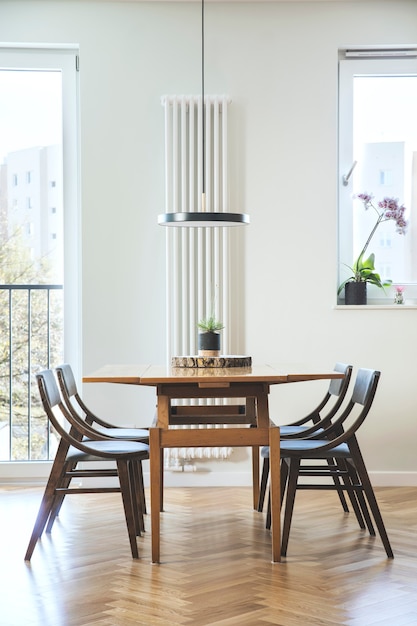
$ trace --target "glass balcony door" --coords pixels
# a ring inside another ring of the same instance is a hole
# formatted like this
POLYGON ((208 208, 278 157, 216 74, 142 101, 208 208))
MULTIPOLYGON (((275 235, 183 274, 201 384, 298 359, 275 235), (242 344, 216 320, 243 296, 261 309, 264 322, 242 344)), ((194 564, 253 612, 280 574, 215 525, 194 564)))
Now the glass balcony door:
POLYGON ((0 338, 0 461, 14 462, 47 460, 53 457, 55 445, 39 403, 34 373, 68 359, 77 371, 78 364, 80 327, 79 320, 78 177, 77 154, 77 103, 78 99, 77 52, 74 48, 63 49, 21 48, 0 48, 0 338))

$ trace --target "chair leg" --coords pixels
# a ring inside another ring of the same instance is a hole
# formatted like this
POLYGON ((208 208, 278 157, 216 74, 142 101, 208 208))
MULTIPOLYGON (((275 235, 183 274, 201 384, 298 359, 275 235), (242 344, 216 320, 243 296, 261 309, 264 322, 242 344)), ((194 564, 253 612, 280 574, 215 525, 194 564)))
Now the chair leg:
POLYGON ((128 464, 128 461, 119 459, 117 462, 117 466, 123 503, 127 528, 131 549, 132 557, 137 560, 139 557, 136 538, 136 528, 131 495, 131 487, 128 464))
POLYGON ((266 529, 270 530, 271 526, 271 507, 270 492, 268 492, 267 510, 266 517, 265 525, 266 529))
POLYGON ((363 487, 359 476, 353 464, 348 460, 344 460, 344 466, 346 469, 347 474, 349 478, 349 484, 351 488, 348 493, 353 502, 357 502, 359 508, 359 512, 355 511, 356 516, 359 524, 362 529, 368 528, 369 533, 371 536, 375 536, 375 531, 363 491, 363 487))
POLYGON ((264 504, 265 497, 268 480, 270 463, 270 458, 266 457, 263 462, 261 479, 260 486, 258 503, 257 510, 258 512, 262 512, 264 504))
MULTIPOLYGON (((283 502, 288 479, 288 466, 285 460, 281 460, 280 465, 280 483, 281 493, 280 492, 281 507, 283 502)), ((270 495, 268 495, 268 499, 266 519, 266 528, 269 529, 271 528, 271 512, 270 499, 270 495)))
POLYGON ((56 494, 54 501, 54 503, 49 516, 48 522, 45 529, 46 533, 50 534, 52 532, 52 528, 55 521, 58 516, 64 500, 65 494, 56 494))
POLYGON ((293 512, 300 464, 300 459, 296 458, 282 460, 289 464, 289 468, 287 490, 286 502, 285 506, 283 527, 281 549, 281 555, 286 557, 293 512))
POLYGON ((359 484, 358 478, 350 467, 345 459, 337 459, 334 463, 339 467, 342 474, 344 484, 350 501, 360 528, 363 530, 368 526, 368 530, 372 535, 372 523, 370 519, 368 510, 362 494, 361 490, 354 486, 359 484))
POLYGON ((146 500, 143 476, 143 470, 142 463, 140 460, 137 465, 139 481, 140 485, 141 506, 143 514, 147 514, 146 500))
MULTIPOLYGON (((341 489, 337 489, 338 495, 343 508, 344 512, 348 513, 349 509, 346 500, 343 489, 339 488, 341 489)), ((340 481, 338 477, 337 476, 333 476, 333 481, 336 487, 340 485, 340 481)), ((336 459, 327 459, 327 462, 329 466, 334 465, 336 465, 336 459)))
MULTIPOLYGON (((64 500, 66 494, 60 493, 56 494, 54 504, 50 514, 46 528, 46 533, 51 533, 53 525, 55 520, 58 516, 64 500)), ((68 488, 71 482, 71 477, 66 477, 64 473, 61 481, 59 485, 56 485, 56 488, 61 487, 68 488)), ((65 465, 65 473, 69 471, 73 471, 77 464, 72 462, 65 465)))
POLYGON ((143 509, 142 508, 143 500, 141 492, 141 483, 139 473, 140 461, 130 461, 129 464, 130 483, 131 491, 131 497, 134 516, 136 532, 136 536, 141 536, 141 534, 144 530, 143 509))
POLYGON ((65 459, 68 447, 66 444, 61 447, 59 447, 55 458, 41 502, 39 510, 25 556, 25 561, 30 561, 35 547, 38 540, 41 537, 49 516, 54 507, 56 495, 55 490, 57 485, 60 484, 65 473, 65 459))
POLYGON ((360 479, 376 525, 378 530, 388 558, 394 558, 394 556, 390 543, 380 511, 367 470, 358 445, 354 442, 349 445, 352 457, 352 461, 360 479))
POLYGON ((289 471, 289 467, 287 462, 283 459, 281 461, 281 506, 284 500, 285 491, 287 486, 289 471))

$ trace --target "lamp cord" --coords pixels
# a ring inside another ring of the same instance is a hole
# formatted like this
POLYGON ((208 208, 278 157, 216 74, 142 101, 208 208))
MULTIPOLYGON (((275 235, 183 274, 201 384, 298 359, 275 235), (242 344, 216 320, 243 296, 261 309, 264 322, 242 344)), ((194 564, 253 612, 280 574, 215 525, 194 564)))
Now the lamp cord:
POLYGON ((202 0, 202 31, 201 35, 202 51, 201 56, 202 68, 201 66, 202 74, 202 169, 203 167, 202 176, 202 183, 203 203, 205 204, 205 143, 205 95, 204 72, 204 0, 202 0))

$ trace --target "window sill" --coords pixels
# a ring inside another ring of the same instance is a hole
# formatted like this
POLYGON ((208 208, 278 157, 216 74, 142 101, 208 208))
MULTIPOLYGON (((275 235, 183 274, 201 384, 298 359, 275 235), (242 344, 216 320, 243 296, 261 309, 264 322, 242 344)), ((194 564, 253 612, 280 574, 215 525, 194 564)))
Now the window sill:
POLYGON ((381 309, 390 310, 396 309, 394 310, 411 310, 409 309, 417 310, 417 303, 413 302, 407 303, 400 305, 395 304, 373 303, 369 303, 365 305, 354 305, 336 304, 333 308, 337 310, 377 310, 381 309))

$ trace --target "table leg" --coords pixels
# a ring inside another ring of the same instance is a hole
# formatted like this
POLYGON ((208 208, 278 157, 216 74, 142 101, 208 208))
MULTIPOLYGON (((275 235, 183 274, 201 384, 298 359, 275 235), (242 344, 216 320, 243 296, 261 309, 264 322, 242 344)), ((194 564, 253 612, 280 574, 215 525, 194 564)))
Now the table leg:
MULTIPOLYGON (((154 422, 158 427, 167 429, 169 426, 169 420, 171 408, 171 403, 170 398, 162 393, 160 387, 157 388, 157 408, 155 420, 154 422)), ((164 456, 163 451, 160 455, 160 471, 159 475, 160 493, 160 511, 163 511, 164 501, 164 456)))
POLYGON ((159 563, 160 559, 160 516, 161 494, 161 456, 163 452, 161 448, 161 429, 157 427, 151 427, 149 430, 150 452, 150 483, 151 505, 151 533, 152 563, 159 563))
POLYGON ((271 426, 269 430, 270 464, 270 498, 271 506, 272 562, 277 562, 281 561, 281 540, 280 517, 280 440, 280 433, 279 428, 275 426, 271 426))

